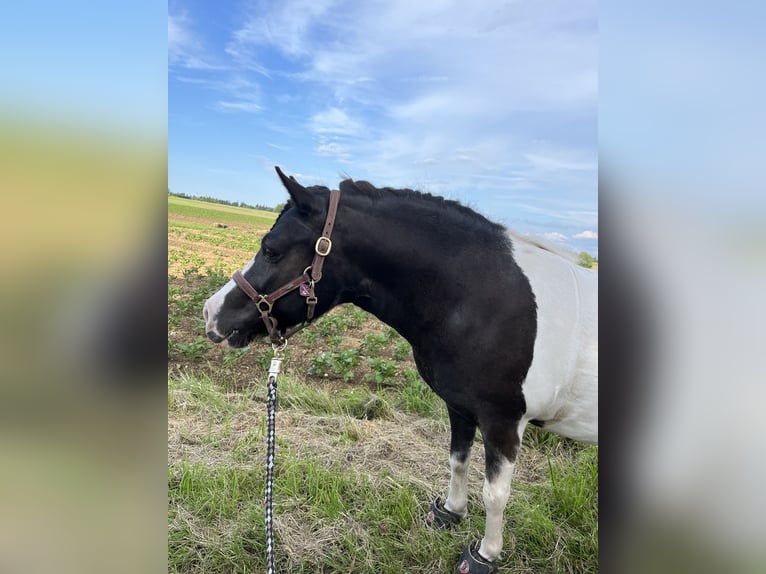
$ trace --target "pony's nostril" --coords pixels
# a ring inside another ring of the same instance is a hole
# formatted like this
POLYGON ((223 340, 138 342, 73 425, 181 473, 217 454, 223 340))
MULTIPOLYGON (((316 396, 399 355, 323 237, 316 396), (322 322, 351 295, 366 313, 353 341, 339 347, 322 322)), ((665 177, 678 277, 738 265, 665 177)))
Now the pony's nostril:
POLYGON ((206 323, 207 323, 208 319, 208 311, 207 306, 206 304, 203 308, 203 318, 206 323))
POLYGON ((215 343, 219 343, 223 341, 224 337, 222 337, 213 331, 207 331, 206 335, 209 339, 215 343))

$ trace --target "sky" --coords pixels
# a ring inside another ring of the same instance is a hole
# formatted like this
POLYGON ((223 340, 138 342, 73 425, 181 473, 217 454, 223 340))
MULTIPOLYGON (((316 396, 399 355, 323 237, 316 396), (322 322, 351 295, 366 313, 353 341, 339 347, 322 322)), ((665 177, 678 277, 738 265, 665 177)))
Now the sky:
POLYGON ((598 255, 598 97, 597 4, 593 1, 488 0, 483 2, 387 0, 383 1, 305 0, 219 2, 171 1, 168 8, 168 185, 171 191, 272 206, 287 200, 273 169, 277 164, 304 184, 334 187, 347 177, 389 187, 407 187, 456 199, 515 231, 541 237, 566 248, 598 255))

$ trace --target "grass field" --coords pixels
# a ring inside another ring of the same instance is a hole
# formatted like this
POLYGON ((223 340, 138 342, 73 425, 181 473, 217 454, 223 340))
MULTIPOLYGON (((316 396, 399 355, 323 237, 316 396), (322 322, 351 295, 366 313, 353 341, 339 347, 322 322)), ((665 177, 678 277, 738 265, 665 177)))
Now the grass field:
MULTIPOLYGON (((483 448, 478 434, 469 475, 469 518, 449 532, 427 529, 422 520, 433 497, 445 495, 449 476, 449 424, 443 404, 417 376, 409 346, 396 332, 355 307, 343 305, 291 339, 279 388, 279 412, 277 418, 277 461, 274 490, 277 568, 279 572, 428 573, 452 572, 461 548, 483 534, 483 448)), ((168 390, 168 534, 169 572, 244 573, 266 571, 263 498, 265 445, 265 372, 272 354, 269 344, 256 342, 248 350, 224 350, 207 344, 201 319, 201 303, 251 258, 277 214, 169 197, 168 390)), ((597 488, 599 451, 533 428, 527 431, 516 468, 514 491, 506 511, 506 539, 499 571, 508 573, 596 572, 598 555, 597 488)))

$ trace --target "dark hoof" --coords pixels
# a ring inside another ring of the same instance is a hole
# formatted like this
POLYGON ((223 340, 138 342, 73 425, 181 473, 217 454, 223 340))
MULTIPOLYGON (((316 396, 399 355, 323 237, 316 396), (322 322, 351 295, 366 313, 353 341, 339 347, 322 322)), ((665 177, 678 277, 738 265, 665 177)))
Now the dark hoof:
POLYGON ((439 496, 431 504, 430 509, 425 519, 428 526, 443 528, 448 528, 454 524, 456 524, 462 520, 461 516, 446 509, 441 500, 439 496))
POLYGON ((460 574, 492 574, 498 572, 498 567, 496 563, 485 560, 478 552, 478 546, 470 543, 463 552, 459 560, 456 571, 460 574))

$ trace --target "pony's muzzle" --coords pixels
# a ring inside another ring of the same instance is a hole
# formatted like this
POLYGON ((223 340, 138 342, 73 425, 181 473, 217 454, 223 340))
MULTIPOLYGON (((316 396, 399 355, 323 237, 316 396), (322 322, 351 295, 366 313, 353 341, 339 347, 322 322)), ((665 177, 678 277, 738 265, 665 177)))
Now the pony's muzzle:
POLYGON ((211 330, 206 332, 207 337, 213 342, 216 343, 220 343, 226 338, 221 336, 214 331, 211 330))

